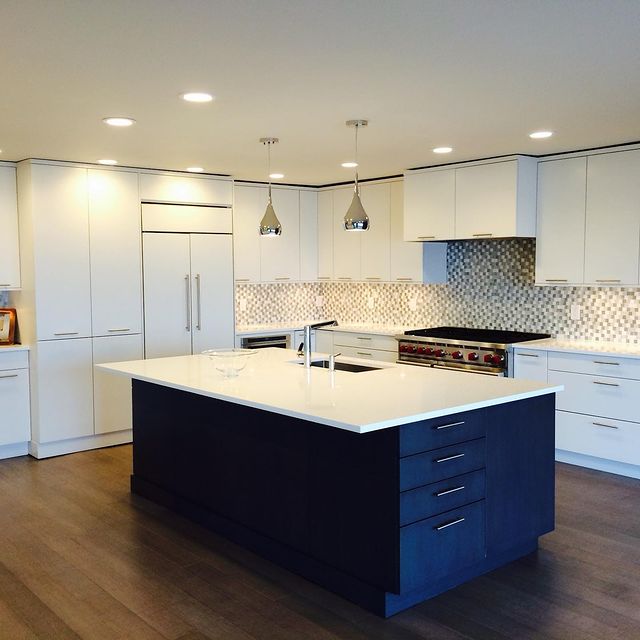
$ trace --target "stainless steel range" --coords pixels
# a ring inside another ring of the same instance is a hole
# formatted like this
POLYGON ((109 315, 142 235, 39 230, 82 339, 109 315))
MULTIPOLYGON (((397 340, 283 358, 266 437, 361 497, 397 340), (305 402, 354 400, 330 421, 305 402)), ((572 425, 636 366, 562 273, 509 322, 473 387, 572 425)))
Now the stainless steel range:
POLYGON ((398 341, 398 362, 413 365, 452 369, 497 376, 513 377, 513 348, 515 344, 550 337, 549 334, 452 327, 437 327, 409 331, 395 337, 398 341))

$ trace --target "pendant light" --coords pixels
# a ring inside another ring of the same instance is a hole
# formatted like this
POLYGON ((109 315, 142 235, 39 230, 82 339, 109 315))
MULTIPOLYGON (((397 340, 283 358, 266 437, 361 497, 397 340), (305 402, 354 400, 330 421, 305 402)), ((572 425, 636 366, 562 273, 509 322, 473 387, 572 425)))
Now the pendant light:
POLYGON ((355 129, 355 155, 354 160, 356 164, 355 172, 354 191, 354 195, 350 206, 344 217, 344 228, 348 231, 365 231, 369 229, 370 225, 369 217, 363 207, 360 197, 360 190, 358 182, 358 170, 357 166, 358 158, 358 129, 368 125, 368 120, 350 120, 346 121, 346 125, 355 129))
POLYGON ((260 139, 260 143, 267 146, 268 154, 268 173, 269 177, 268 190, 268 201, 264 215, 260 223, 259 231, 261 236, 273 237, 278 236, 282 233, 282 227, 275 213, 272 202, 271 168, 271 145, 278 143, 280 139, 268 137, 260 139))

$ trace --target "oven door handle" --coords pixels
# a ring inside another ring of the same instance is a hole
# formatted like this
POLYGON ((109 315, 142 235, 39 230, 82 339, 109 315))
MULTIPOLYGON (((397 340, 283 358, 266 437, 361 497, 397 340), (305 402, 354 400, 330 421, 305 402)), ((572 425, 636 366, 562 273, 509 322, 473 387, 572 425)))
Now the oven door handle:
POLYGON ((487 371, 475 369, 471 369, 459 367, 437 364, 433 364, 432 367, 438 369, 442 369, 452 371, 458 371, 467 373, 471 373, 490 376, 497 377, 505 377, 505 371, 487 371))

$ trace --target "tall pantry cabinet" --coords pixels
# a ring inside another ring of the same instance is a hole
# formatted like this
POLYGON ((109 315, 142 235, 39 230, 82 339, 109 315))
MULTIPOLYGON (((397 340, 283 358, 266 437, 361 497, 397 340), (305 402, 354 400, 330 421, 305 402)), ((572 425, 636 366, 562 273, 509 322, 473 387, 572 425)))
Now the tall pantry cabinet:
POLYGON ((94 363, 142 358, 142 330, 139 197, 137 173, 118 170, 97 169, 25 160, 18 165, 18 202, 20 227, 22 290, 11 293, 12 304, 17 308, 22 342, 32 345, 31 357, 32 455, 42 457, 130 441, 130 383, 94 371, 94 363))

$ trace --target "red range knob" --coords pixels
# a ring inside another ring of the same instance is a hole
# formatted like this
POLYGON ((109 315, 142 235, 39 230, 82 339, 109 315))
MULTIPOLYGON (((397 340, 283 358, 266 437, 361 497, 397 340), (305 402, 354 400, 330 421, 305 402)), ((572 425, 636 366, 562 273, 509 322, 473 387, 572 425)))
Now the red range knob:
POLYGON ((437 349, 434 355, 437 357, 443 357, 445 354, 444 350, 440 349, 437 349))
POLYGON ((399 347, 399 351, 402 352, 406 352, 406 345, 402 344, 400 344, 399 347))
POLYGON ((425 354, 428 355, 432 355, 434 352, 433 348, 429 347, 425 347, 425 354))
POLYGON ((462 359, 463 357, 463 353, 459 351, 456 351, 451 354, 451 355, 453 359, 462 359))
POLYGON ((415 353, 417 351, 417 347, 414 345, 407 345, 407 352, 411 353, 415 353))
POLYGON ((478 354, 475 352, 470 352, 469 354, 468 352, 467 359, 470 361, 477 361, 479 358, 478 354))
POLYGON ((504 356, 496 354, 497 355, 493 355, 492 360, 491 360, 494 365, 499 365, 503 363, 504 361, 504 356))
POLYGON ((483 358, 483 361, 486 363, 492 363, 493 359, 493 354, 485 354, 483 358))
POLYGON ((422 346, 421 346, 417 348, 417 353, 420 354, 425 354, 426 350, 426 348, 422 346))

